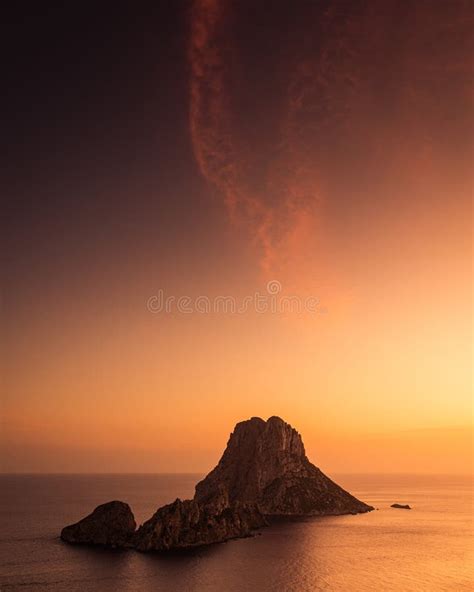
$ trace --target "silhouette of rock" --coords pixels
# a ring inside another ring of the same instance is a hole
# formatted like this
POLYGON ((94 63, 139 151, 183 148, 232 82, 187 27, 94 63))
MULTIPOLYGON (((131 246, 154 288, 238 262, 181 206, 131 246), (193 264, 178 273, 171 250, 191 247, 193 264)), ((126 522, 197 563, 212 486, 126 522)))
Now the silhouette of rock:
POLYGON ((111 502, 98 507, 93 513, 76 524, 63 529, 62 537, 66 542, 99 544, 111 546, 132 546, 140 551, 178 549, 226 541, 233 538, 249 536, 253 531, 267 524, 267 518, 274 516, 317 516, 364 513, 374 508, 360 501, 332 481, 308 460, 301 437, 295 429, 278 417, 272 417, 267 420, 255 417, 238 423, 217 466, 197 486, 193 500, 178 500, 161 508, 134 533, 135 523, 130 508, 121 502, 111 502))
POLYGON ((92 513, 76 523, 65 527, 61 533, 61 539, 69 543, 101 545, 115 548, 130 546, 132 538, 136 528, 135 520, 132 512, 128 504, 120 501, 112 501, 98 506, 92 513))
POLYGON ((218 510, 210 506, 204 506, 193 500, 178 500, 159 509, 154 516, 142 525, 137 532, 135 539, 135 548, 140 551, 163 550, 194 547, 224 541, 234 538, 250 536, 253 530, 266 525, 266 520, 255 507, 246 506, 238 503, 218 510))
POLYGON ((371 511, 372 507, 358 500, 332 481, 308 460, 301 437, 295 429, 278 417, 272 417, 265 421, 256 417, 249 420, 238 423, 230 437, 225 451, 217 466, 204 480, 197 484, 195 498, 200 503, 219 503, 218 500, 225 500, 230 504, 237 502, 256 505, 264 515, 326 515, 353 514, 371 511))
POLYGON ((405 509, 410 510, 411 508, 408 504, 404 505, 396 503, 395 503, 391 505, 392 508, 403 509, 405 509))

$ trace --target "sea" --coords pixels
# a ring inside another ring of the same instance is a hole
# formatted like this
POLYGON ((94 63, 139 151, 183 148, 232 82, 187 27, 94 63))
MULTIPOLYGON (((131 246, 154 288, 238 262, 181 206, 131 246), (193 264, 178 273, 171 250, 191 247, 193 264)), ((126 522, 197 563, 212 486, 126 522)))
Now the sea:
POLYGON ((473 484, 472 477, 404 475, 330 475, 336 482, 377 509, 367 514, 352 516, 309 518, 277 523, 261 530, 257 536, 179 553, 151 554, 67 545, 59 539, 61 528, 83 517, 103 502, 118 499, 130 503, 139 524, 150 517, 158 507, 175 499, 192 497, 195 483, 204 475, 180 474, 121 475, 0 475, 0 591, 91 592, 311 592, 319 591, 368 592, 395 591, 409 592, 474 590, 473 484), (390 505, 396 502, 411 505, 411 510, 392 509, 390 505))

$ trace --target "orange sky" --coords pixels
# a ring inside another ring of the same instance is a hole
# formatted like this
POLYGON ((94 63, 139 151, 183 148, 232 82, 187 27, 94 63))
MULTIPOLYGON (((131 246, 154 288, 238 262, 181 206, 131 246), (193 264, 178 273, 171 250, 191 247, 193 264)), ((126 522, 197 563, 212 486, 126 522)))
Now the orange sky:
MULTIPOLYGON (((169 118, 164 108, 153 125, 158 149, 166 146, 172 155, 148 157, 139 169, 122 169, 110 144, 95 151, 105 150, 110 168, 88 170, 87 145, 51 155, 31 173, 40 185, 24 186, 25 195, 51 196, 43 209, 15 214, 5 287, 5 394, 2 398, 2 470, 8 472, 206 472, 217 462, 235 422, 254 416, 280 415, 302 433, 310 459, 327 472, 386 472, 461 473, 472 472, 472 279, 470 137, 471 114, 467 80, 466 29, 462 5, 448 28, 442 8, 421 7, 392 41, 367 32, 390 21, 393 13, 374 10, 342 20, 329 13, 319 17, 321 42, 312 46, 311 22, 301 15, 301 41, 289 35, 280 58, 230 36, 232 26, 243 34, 253 27, 220 2, 195 2, 188 27, 162 75, 177 68, 185 83, 176 85, 165 106, 175 109, 176 133, 159 137, 169 118), (146 301, 161 289, 171 296, 232 296, 238 300, 264 290, 269 279, 281 282, 281 296, 318 297, 324 314, 299 314, 151 313, 146 301), (270 84, 261 74, 269 59, 276 61, 270 84), (390 76, 374 49, 385 50, 392 67, 390 76), (86 177, 68 182, 80 163, 86 177), (435 38, 440 43, 435 52, 426 49, 435 38)), ((271 40, 283 15, 277 13, 265 34, 271 40)))

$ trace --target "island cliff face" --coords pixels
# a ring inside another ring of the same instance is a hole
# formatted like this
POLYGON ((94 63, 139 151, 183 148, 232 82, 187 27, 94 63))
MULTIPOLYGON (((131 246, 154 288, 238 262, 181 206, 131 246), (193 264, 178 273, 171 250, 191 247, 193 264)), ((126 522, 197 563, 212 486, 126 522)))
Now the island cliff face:
POLYGON ((178 499, 174 502, 159 509, 151 519, 146 522, 138 529, 135 539, 135 548, 140 551, 159 551, 200 546, 232 539, 250 536, 255 529, 267 525, 266 520, 256 507, 248 506, 239 503, 217 509, 210 505, 203 505, 194 500, 188 500, 182 501, 178 499))
POLYGON ((308 460, 301 437, 297 431, 278 417, 272 417, 265 421, 256 417, 237 424, 230 438, 225 451, 218 465, 204 480, 197 484, 195 498, 200 503, 208 503, 222 496, 231 503, 237 501, 248 504, 256 504, 263 515, 321 515, 352 514, 366 512, 374 509, 358 500, 328 478, 308 460))
POLYGON ((135 523, 130 508, 121 502, 112 502, 99 507, 90 515, 78 523, 63 529, 61 536, 66 542, 132 547, 140 551, 159 551, 199 546, 251 535, 254 530, 266 525, 272 516, 317 516, 364 513, 374 508, 358 500, 328 478, 308 460, 301 437, 295 429, 278 417, 272 417, 267 420, 255 417, 237 424, 218 465, 197 486, 193 500, 179 500, 162 507, 134 533, 135 523))

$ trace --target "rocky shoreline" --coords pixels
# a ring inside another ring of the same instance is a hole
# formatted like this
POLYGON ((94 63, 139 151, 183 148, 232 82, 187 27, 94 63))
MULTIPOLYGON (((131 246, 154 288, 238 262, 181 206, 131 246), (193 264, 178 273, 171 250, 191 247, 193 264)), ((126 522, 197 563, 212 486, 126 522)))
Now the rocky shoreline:
POLYGON ((137 529, 132 511, 126 502, 114 501, 103 504, 77 523, 65 527, 61 533, 62 540, 68 543, 98 545, 113 548, 132 548, 142 552, 182 549, 222 542, 230 539, 248 537, 258 529, 268 524, 272 517, 321 516, 366 513, 374 508, 357 499, 331 480, 308 460, 300 434, 288 424, 278 417, 272 417, 267 420, 255 417, 236 425, 221 459, 216 467, 196 487, 193 500, 177 500, 158 509, 154 515, 137 529))

